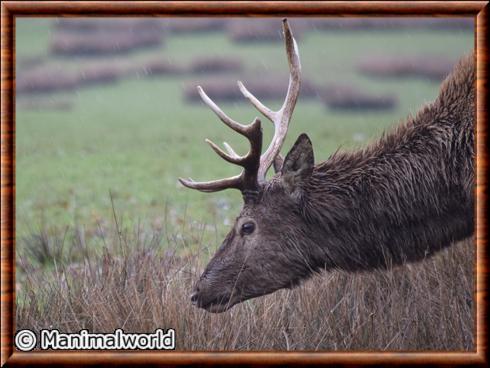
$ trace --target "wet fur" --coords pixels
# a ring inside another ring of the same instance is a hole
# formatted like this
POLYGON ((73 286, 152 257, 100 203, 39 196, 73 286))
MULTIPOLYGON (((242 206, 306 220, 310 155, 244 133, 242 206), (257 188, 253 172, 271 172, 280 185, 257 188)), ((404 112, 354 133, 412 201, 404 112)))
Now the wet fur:
POLYGON ((309 234, 300 241, 302 247, 307 247, 313 269, 336 267, 350 271, 365 270, 419 260, 457 241, 470 236, 474 230, 474 134, 475 110, 475 76, 473 54, 464 58, 442 85, 439 96, 436 101, 426 106, 416 115, 385 135, 377 142, 360 151, 336 153, 326 161, 314 167, 313 173, 303 186, 302 202, 300 208, 309 234))

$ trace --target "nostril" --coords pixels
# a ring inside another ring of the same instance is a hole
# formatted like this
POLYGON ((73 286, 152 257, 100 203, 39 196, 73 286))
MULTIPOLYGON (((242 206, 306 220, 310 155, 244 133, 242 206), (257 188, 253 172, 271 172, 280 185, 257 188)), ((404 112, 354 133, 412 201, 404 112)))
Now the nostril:
POLYGON ((195 292, 191 294, 191 301, 194 305, 197 302, 198 296, 197 292, 195 292))

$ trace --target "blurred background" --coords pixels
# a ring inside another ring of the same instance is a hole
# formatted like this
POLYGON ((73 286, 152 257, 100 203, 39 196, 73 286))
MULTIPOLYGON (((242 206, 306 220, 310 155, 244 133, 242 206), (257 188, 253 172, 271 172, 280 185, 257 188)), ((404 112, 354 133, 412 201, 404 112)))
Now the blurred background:
MULTIPOLYGON (((281 33, 281 19, 206 19, 80 18, 52 19, 17 18, 16 25, 16 225, 18 252, 23 253, 26 246, 36 249, 41 234, 66 234, 67 228, 76 228, 88 244, 105 233, 115 217, 128 226, 135 224, 149 230, 180 227, 183 235, 188 227, 201 227, 203 240, 212 248, 216 247, 241 207, 241 195, 236 190, 207 195, 184 188, 177 181, 178 177, 191 177, 196 180, 209 180, 237 174, 240 169, 221 160, 203 141, 207 137, 217 143, 227 141, 241 154, 248 149, 246 142, 222 124, 200 100, 195 87, 200 84, 228 115, 247 124, 258 114, 239 93, 235 82, 240 79, 260 99, 275 110, 282 104, 288 81, 288 69, 281 33)), ((474 43, 473 19, 399 18, 358 18, 354 19, 291 19, 292 29, 298 42, 303 70, 302 90, 282 152, 287 152, 298 135, 304 131, 312 138, 317 162, 325 161, 336 149, 349 149, 365 145, 436 97, 441 82, 461 56, 472 51, 474 43)), ((264 146, 269 144, 272 127, 265 123, 264 146)))

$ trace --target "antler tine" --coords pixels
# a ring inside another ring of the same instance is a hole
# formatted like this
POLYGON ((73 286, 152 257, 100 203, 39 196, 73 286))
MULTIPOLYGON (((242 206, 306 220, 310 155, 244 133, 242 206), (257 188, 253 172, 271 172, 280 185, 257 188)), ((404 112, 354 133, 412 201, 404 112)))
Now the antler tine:
POLYGON ((241 157, 237 155, 233 156, 227 153, 226 153, 218 147, 215 143, 208 139, 205 139, 206 143, 208 143, 215 152, 226 161, 227 161, 234 164, 240 165, 243 161, 243 157, 241 157))
POLYGON ((272 142, 262 156, 258 173, 258 178, 259 182, 265 181, 266 175, 268 170, 273 163, 275 158, 279 153, 285 139, 291 117, 300 91, 301 75, 301 67, 298 48, 288 23, 287 19, 283 19, 283 30, 290 73, 287 95, 282 106, 278 111, 273 111, 264 105, 251 93, 246 88, 240 80, 238 83, 239 88, 243 95, 265 116, 272 122, 275 128, 272 142))
POLYGON ((227 142, 223 142, 223 145, 229 154, 231 156, 236 158, 239 157, 239 156, 227 142))
POLYGON ((280 111, 288 113, 290 108, 290 116, 295 106, 299 93, 301 81, 301 67, 298 48, 296 41, 293 36, 292 32, 286 19, 283 19, 283 29, 290 73, 288 89, 284 103, 280 111))
POLYGON ((265 116, 272 122, 276 119, 277 113, 270 109, 264 105, 250 92, 248 90, 241 81, 237 81, 237 84, 242 94, 255 106, 259 112, 260 112, 265 116))
POLYGON ((186 187, 204 192, 214 192, 222 190, 229 188, 242 189, 242 174, 230 177, 218 180, 203 182, 196 182, 191 179, 187 179, 179 178, 179 182, 186 187))
POLYGON ((246 136, 247 130, 247 126, 241 124, 235 121, 226 115, 206 94, 201 86, 198 86, 197 89, 200 96, 203 101, 220 119, 223 123, 232 129, 241 134, 246 136))

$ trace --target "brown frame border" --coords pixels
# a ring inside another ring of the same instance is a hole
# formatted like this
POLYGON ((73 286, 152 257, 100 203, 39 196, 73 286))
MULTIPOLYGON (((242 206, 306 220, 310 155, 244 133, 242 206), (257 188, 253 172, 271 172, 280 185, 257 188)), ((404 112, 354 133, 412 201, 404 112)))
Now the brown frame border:
POLYGON ((487 335, 484 322, 487 311, 487 283, 488 269, 486 213, 487 191, 487 154, 486 150, 488 82, 488 1, 343 1, 308 1, 173 1, 165 2, 145 1, 141 2, 119 1, 6 1, 1 4, 1 241, 1 365, 8 363, 9 366, 54 365, 111 364, 128 365, 235 364, 348 364, 419 364, 423 363, 440 364, 488 364, 487 335), (406 353, 338 352, 331 353, 273 352, 151 352, 42 352, 22 353, 13 350, 15 283, 15 97, 14 93, 15 81, 15 17, 80 16, 130 16, 206 16, 210 17, 227 16, 354 16, 415 16, 474 17, 476 25, 477 85, 477 182, 476 231, 477 253, 476 297, 477 303, 477 352, 406 353))

